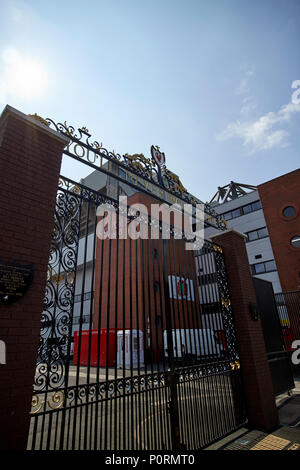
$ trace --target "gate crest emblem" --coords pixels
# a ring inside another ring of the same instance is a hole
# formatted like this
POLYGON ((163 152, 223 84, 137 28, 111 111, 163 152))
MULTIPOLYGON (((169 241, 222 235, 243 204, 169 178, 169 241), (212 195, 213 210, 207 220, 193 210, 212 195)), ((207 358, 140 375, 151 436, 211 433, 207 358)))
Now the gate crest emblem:
POLYGON ((151 149, 151 154, 153 162, 154 163, 155 163, 160 167, 162 167, 164 164, 165 166, 165 155, 162 151, 161 153, 159 146, 153 146, 152 144, 151 149))

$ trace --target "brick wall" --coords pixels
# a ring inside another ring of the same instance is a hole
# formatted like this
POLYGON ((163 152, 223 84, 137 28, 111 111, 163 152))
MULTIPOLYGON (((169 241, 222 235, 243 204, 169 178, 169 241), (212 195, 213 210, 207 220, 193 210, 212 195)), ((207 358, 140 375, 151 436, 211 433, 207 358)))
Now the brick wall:
POLYGON ((67 140, 45 126, 10 107, 6 107, 0 119, 0 261, 9 263, 14 261, 25 265, 34 264, 34 276, 32 284, 27 293, 17 302, 10 305, 0 305, 0 339, 6 343, 6 365, 0 365, 0 449, 22 449, 26 447, 31 405, 32 392, 37 352, 40 335, 40 324, 54 216, 55 201, 63 148, 67 140))
POLYGON ((290 239, 297 235, 300 236, 300 169, 289 173, 258 186, 259 193, 269 233, 280 280, 283 292, 298 290, 300 289, 300 248, 291 247, 290 239), (295 215, 290 218, 285 218, 282 213, 283 209, 288 206, 293 206, 295 209, 295 215))

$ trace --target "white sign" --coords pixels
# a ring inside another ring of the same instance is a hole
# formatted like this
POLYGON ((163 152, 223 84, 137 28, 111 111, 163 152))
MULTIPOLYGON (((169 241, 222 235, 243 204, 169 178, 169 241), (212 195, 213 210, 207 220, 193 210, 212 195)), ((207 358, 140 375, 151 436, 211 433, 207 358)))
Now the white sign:
POLYGON ((195 301, 194 294, 194 289, 193 280, 182 277, 171 275, 172 276, 168 276, 170 296, 170 298, 181 300, 195 301))

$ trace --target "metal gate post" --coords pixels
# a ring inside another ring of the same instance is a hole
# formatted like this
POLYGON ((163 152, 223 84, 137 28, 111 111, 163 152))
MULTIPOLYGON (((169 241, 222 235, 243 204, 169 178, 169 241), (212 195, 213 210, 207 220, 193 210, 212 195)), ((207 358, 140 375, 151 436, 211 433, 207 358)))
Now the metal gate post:
POLYGON ((168 281, 168 276, 166 262, 166 240, 162 239, 163 278, 164 288, 166 324, 167 332, 168 352, 169 364, 170 370, 168 374, 168 384, 170 391, 170 398, 168 410, 170 414, 171 428, 171 434, 173 450, 182 448, 182 445, 180 441, 179 414, 178 405, 177 382, 178 377, 175 370, 174 361, 173 339, 172 330, 171 309, 169 288, 168 281))

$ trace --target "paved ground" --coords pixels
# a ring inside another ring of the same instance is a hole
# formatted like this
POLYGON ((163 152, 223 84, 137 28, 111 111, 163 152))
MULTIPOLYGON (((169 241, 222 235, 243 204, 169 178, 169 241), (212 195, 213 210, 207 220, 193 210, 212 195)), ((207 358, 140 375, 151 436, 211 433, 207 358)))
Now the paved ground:
POLYGON ((295 387, 291 395, 285 394, 279 396, 276 401, 277 403, 280 423, 280 427, 275 431, 269 434, 256 430, 250 430, 247 428, 243 428, 218 442, 210 446, 205 450, 300 450, 300 378, 295 380, 295 387))

